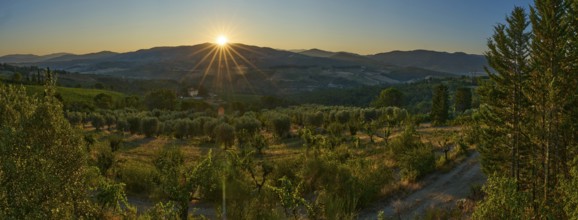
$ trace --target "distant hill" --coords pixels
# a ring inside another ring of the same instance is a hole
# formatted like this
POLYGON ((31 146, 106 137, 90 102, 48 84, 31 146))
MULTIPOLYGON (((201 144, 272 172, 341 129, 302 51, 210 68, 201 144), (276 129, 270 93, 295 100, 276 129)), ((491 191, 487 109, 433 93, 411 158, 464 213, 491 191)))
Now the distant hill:
POLYGON ((485 57, 481 55, 473 55, 460 52, 452 53, 423 50, 416 50, 412 51, 395 51, 367 56, 386 64, 404 67, 416 67, 425 69, 462 75, 474 72, 483 72, 484 68, 487 64, 485 57))
POLYGON ((18 54, 8 55, 0 57, 0 62, 7 63, 28 63, 39 62, 43 61, 62 56, 70 55, 72 54, 66 53, 55 53, 53 54, 46 55, 38 56, 40 55, 26 54, 18 54))
POLYGON ((298 53, 309 56, 316 57, 330 57, 336 54, 333 52, 326 51, 314 48, 315 49, 311 49, 298 52, 298 53))
POLYGON ((248 91, 260 93, 290 93, 313 90, 321 88, 352 88, 360 86, 401 83, 431 77, 449 77, 474 71, 481 71, 486 62, 483 56, 460 53, 449 53, 429 51, 397 51, 366 56, 347 52, 333 52, 316 49, 305 50, 298 53, 284 50, 240 44, 229 44, 228 49, 223 51, 210 42, 191 46, 157 47, 122 53, 116 53, 108 51, 80 55, 63 53, 43 56, 29 55, 11 55, 0 57, 0 63, 9 63, 24 66, 36 66, 87 74, 98 74, 116 77, 139 79, 165 79, 192 84, 204 84, 209 87, 231 87, 239 91, 248 91), (219 63, 219 57, 223 58, 219 63))

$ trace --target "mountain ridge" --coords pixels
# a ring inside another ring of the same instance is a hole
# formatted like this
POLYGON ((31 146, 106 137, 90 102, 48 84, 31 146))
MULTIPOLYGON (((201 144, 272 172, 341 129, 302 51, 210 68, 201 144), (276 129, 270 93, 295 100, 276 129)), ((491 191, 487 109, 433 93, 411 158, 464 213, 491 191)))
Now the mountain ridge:
POLYGON ((277 89, 283 92, 296 92, 326 87, 347 88, 366 85, 395 84, 433 77, 454 77, 474 70, 483 69, 484 64, 478 61, 482 58, 462 53, 452 53, 421 50, 415 51, 398 51, 367 55, 345 52, 334 52, 317 49, 304 50, 298 53, 266 47, 236 43, 228 45, 225 50, 211 43, 205 43, 194 45, 156 47, 121 53, 106 51, 84 54, 70 54, 66 53, 48 56, 25 55, 21 56, 9 55, 0 57, 0 62, 36 66, 81 73, 102 74, 119 77, 151 79, 167 79, 195 83, 216 82, 215 86, 225 80, 229 80, 230 86, 248 90, 252 87, 257 87, 267 92, 273 89, 277 89), (219 57, 228 59, 222 62, 215 61, 219 57), (224 79, 221 74, 229 74, 224 79))

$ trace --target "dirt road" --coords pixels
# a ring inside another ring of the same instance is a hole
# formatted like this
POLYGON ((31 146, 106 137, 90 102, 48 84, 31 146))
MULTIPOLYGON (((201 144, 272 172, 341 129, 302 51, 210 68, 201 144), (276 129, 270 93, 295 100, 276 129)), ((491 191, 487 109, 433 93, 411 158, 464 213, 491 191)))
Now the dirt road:
POLYGON ((410 194, 404 198, 399 200, 378 203, 374 207, 364 211, 359 214, 359 219, 377 219, 377 215, 379 211, 383 210, 386 216, 391 217, 398 217, 398 213, 401 219, 412 219, 417 215, 421 215, 428 207, 445 207, 454 206, 457 200, 467 197, 470 193, 470 187, 475 184, 483 184, 486 179, 481 170, 479 159, 479 153, 475 152, 464 161, 448 173, 440 174, 433 174, 423 180, 424 187, 410 194))

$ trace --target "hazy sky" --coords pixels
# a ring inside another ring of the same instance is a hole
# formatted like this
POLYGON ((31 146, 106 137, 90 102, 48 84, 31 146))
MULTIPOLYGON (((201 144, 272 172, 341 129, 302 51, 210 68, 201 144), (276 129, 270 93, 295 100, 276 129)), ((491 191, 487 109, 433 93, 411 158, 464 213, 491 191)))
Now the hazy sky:
POLYGON ((491 36, 493 25, 504 22, 505 16, 516 6, 528 7, 532 0, 228 0, 18 0, 0 0, 0 55, 19 53, 47 54, 58 52, 85 53, 107 50, 118 52, 123 52, 160 46, 192 45, 212 41, 222 32, 233 42, 283 49, 302 49, 317 48, 334 51, 348 51, 363 54, 370 54, 394 50, 424 49, 453 52, 458 51, 480 54, 485 51, 487 38, 491 36))

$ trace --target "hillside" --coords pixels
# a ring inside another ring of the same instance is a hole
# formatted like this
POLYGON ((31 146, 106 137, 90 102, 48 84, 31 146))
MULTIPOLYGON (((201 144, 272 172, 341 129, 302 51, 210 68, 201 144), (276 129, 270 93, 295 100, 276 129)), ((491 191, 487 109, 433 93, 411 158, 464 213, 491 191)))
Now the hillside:
POLYGON ((394 51, 385 53, 381 53, 368 56, 386 64, 407 67, 415 67, 437 71, 463 75, 474 72, 482 72, 484 71, 483 67, 488 65, 487 64, 485 57, 481 55, 473 55, 460 52, 454 53, 441 52, 422 50, 416 50, 412 51, 394 51))
POLYGON ((186 84, 197 85, 201 84, 218 90, 226 88, 236 92, 248 92, 262 94, 282 94, 316 90, 320 88, 353 88, 361 86, 387 85, 408 82, 433 77, 449 77, 483 69, 483 56, 458 53, 453 54, 429 51, 393 52, 367 56, 346 52, 331 52, 318 49, 305 50, 298 53, 283 50, 240 44, 230 44, 223 50, 210 42, 191 46, 157 47, 122 53, 116 53, 108 51, 80 55, 70 54, 55 54, 43 56, 27 55, 11 55, 0 57, 0 63, 11 63, 23 66, 36 66, 85 74, 105 75, 127 79, 160 79, 173 80, 186 84))

